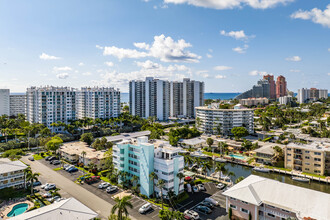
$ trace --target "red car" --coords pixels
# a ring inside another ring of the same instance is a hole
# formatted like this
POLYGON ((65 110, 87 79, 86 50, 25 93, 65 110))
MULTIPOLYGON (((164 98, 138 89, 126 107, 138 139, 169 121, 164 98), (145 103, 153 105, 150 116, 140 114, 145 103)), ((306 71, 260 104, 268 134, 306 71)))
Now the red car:
POLYGON ((100 176, 91 176, 93 177, 86 178, 85 181, 88 185, 89 184, 95 183, 99 181, 100 181, 100 176))

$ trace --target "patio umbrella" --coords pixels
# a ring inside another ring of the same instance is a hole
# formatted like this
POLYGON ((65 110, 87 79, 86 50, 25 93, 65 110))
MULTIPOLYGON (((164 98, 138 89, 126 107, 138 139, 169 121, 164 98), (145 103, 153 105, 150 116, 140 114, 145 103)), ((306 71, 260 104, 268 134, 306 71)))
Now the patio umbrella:
POLYGON ((190 181, 191 179, 190 175, 189 177, 188 175, 186 178, 185 176, 185 181, 190 181))

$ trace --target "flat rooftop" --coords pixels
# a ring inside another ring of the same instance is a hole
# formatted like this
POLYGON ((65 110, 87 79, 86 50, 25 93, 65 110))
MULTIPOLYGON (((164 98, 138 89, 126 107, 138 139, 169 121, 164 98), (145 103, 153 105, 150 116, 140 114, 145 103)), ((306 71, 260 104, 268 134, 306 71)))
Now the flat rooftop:
POLYGON ((86 143, 82 142, 78 141, 80 142, 69 142, 64 144, 60 147, 60 151, 62 151, 70 155, 81 155, 83 151, 86 152, 85 158, 91 159, 95 158, 97 159, 101 159, 105 158, 104 153, 104 151, 98 151, 93 148, 89 147, 88 146, 86 143))
POLYGON ((235 108, 229 109, 221 109, 217 107, 213 106, 201 106, 199 107, 195 107, 196 110, 201 110, 216 111, 222 111, 227 112, 234 111, 232 112, 247 111, 252 111, 253 113, 254 109, 247 108, 233 109, 235 108))
POLYGON ((111 136, 106 136, 105 138, 109 141, 114 142, 118 142, 123 140, 132 139, 130 138, 135 138, 143 136, 148 136, 152 133, 149 131, 142 131, 138 132, 126 133, 119 134, 121 135, 111 136))
POLYGON ((23 163, 22 162, 18 160, 14 161, 12 161, 7 158, 0 158, 0 174, 2 174, 12 172, 23 170, 27 168, 28 166, 23 163))
POLYGON ((287 145, 289 147, 303 149, 308 149, 316 151, 325 151, 330 152, 330 143, 312 142, 314 143, 308 144, 301 144, 291 143, 287 145))

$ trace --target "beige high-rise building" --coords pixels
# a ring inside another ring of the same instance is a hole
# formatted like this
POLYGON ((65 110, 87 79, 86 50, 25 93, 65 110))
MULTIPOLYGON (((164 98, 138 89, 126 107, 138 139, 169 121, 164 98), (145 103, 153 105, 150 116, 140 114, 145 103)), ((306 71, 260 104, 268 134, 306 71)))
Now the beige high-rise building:
POLYGON ((330 175, 330 143, 317 143, 315 142, 311 144, 296 144, 292 143, 288 145, 284 148, 285 164, 285 168, 292 169, 308 173, 311 173, 321 175, 330 175))

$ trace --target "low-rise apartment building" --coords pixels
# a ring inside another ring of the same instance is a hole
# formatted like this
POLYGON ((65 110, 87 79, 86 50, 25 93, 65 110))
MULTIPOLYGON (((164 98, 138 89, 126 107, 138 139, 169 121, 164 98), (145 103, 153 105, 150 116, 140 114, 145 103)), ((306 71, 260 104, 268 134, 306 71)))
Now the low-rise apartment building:
POLYGON ((139 179, 140 187, 140 192, 148 197, 152 195, 154 191, 160 196, 160 189, 154 185, 154 181, 150 178, 150 174, 153 172, 159 177, 155 182, 164 179, 165 185, 162 191, 163 195, 167 195, 168 191, 172 190, 177 195, 184 191, 183 180, 180 180, 177 176, 178 172, 183 172, 184 164, 184 157, 179 155, 180 150, 165 144, 160 144, 156 148, 154 144, 148 143, 148 137, 140 137, 135 140, 124 140, 113 147, 113 160, 114 166, 120 171, 128 172, 130 178, 136 175, 139 179))
POLYGON ((221 109, 214 106, 207 106, 203 107, 196 107, 196 126, 199 131, 209 134, 219 134, 219 132, 224 135, 228 135, 231 134, 231 129, 235 127, 245 127, 250 134, 254 133, 254 110, 245 108, 229 109, 221 109))
POLYGON ((303 219, 326 220, 330 219, 330 214, 329 210, 330 204, 330 194, 299 187, 274 180, 254 175, 249 176, 223 193, 226 198, 226 210, 228 213, 230 208, 235 219, 249 219, 250 214, 253 220, 264 220, 272 219, 276 220, 289 219, 303 219))
POLYGON ((24 186, 25 180, 25 176, 24 171, 27 167, 25 164, 18 160, 16 161, 12 161, 6 158, 0 158, 0 189, 6 188, 9 187, 19 187, 24 186))
POLYGON ((60 147, 59 152, 61 156, 62 159, 64 159, 69 162, 74 164, 77 163, 83 163, 85 167, 86 166, 90 164, 94 164, 98 166, 98 168, 102 168, 105 165, 106 161, 106 156, 104 155, 105 151, 98 151, 93 148, 89 147, 86 143, 78 141, 76 142, 72 142, 66 143, 60 147))
POLYGON ((314 142, 311 144, 297 144, 291 143, 284 148, 285 163, 285 167, 287 168, 296 170, 308 173, 312 173, 320 175, 330 175, 330 143, 322 143, 314 142))

